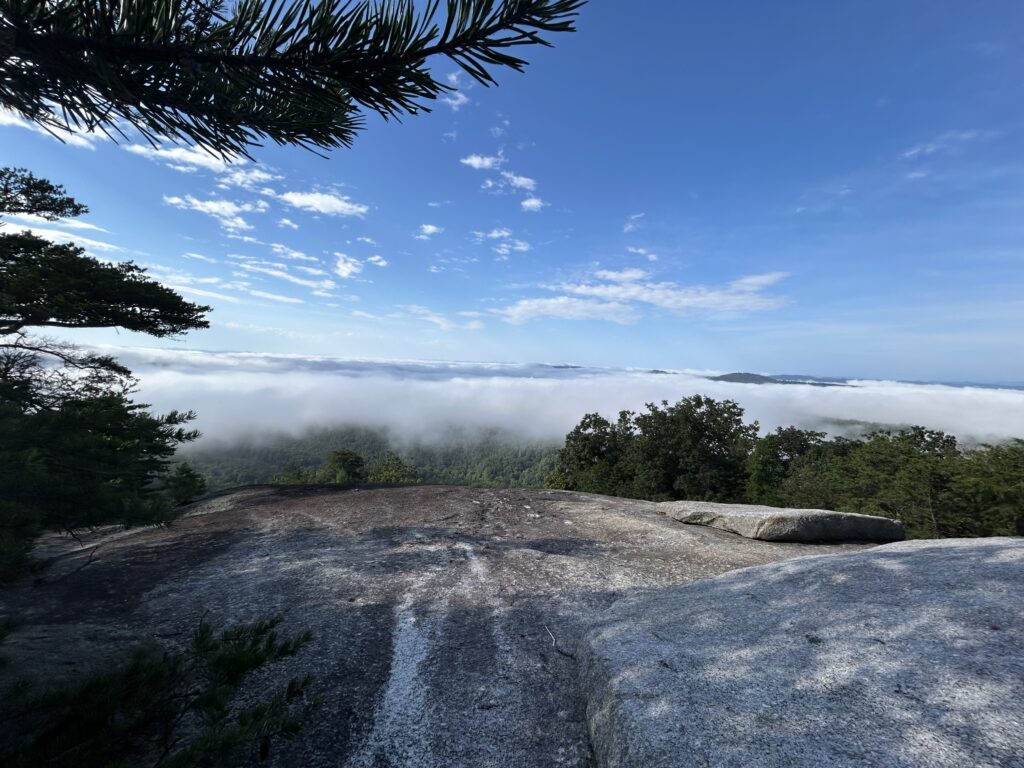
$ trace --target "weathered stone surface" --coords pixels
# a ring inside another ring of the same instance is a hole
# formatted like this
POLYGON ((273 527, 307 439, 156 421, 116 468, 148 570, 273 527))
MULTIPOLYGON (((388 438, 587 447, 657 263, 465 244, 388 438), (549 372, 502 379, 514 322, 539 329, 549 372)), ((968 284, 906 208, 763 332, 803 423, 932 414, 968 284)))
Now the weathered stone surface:
POLYGON ((658 504, 659 510, 668 516, 683 523, 709 526, 741 535, 747 538, 769 541, 812 542, 861 541, 870 542, 890 542, 903 540, 905 536, 903 525, 899 521, 877 516, 812 509, 794 509, 742 504, 726 504, 690 501, 675 501, 658 504))
POLYGON ((609 768, 689 766, 819 768, 823 766, 899 766, 905 768, 1019 768, 1024 765, 1024 539, 905 541, 850 554, 806 557, 737 571, 712 579, 621 600, 580 644, 581 676, 596 763, 609 768))
MULTIPOLYGON (((340 491, 332 488, 263 487, 239 490, 201 503, 171 528, 97 532, 81 546, 68 538, 49 538, 40 551, 59 558, 39 582, 0 592, 0 620, 14 616, 23 623, 2 645, 12 663, 0 668, 0 691, 20 675, 74 677, 96 663, 99 644, 122 647, 121 659, 134 641, 173 643, 187 639, 204 613, 218 622, 248 621, 280 611, 285 632, 310 627, 316 637, 298 656, 261 672, 252 684, 253 695, 267 694, 295 676, 313 675, 312 693, 324 701, 313 720, 295 738, 275 746, 263 766, 317 768, 588 767, 592 765, 574 650, 586 628, 620 597, 659 590, 741 568, 808 554, 862 549, 860 545, 811 545, 752 541, 709 528, 682 525, 658 513, 654 503, 562 492, 431 487, 340 491)), ((0 742, 7 721, 0 699, 0 742)))

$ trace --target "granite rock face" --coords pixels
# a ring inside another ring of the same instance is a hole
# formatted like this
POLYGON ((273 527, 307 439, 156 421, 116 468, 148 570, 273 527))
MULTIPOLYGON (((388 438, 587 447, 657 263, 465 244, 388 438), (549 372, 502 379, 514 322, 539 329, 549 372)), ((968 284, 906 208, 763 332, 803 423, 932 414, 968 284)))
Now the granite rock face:
POLYGON ((753 505, 687 501, 676 501, 659 503, 659 509, 668 516, 683 523, 709 526, 741 535, 747 538, 769 541, 810 542, 861 541, 883 543, 903 540, 905 536, 903 525, 899 521, 877 516, 812 509, 792 509, 753 505))
MULTIPOLYGON (((588 627, 620 599, 787 558, 864 549, 863 545, 778 543, 750 540, 706 527, 682 525, 659 513, 655 503, 558 491, 492 490, 435 486, 345 491, 334 487, 265 487, 240 489, 200 502, 171 527, 98 531, 78 541, 56 535, 43 540, 40 553, 54 559, 41 581, 0 591, 0 620, 17 617, 19 624, 0 647, 10 662, 0 668, 0 692, 21 676, 67 680, 128 656, 133 644, 188 638, 204 615, 220 625, 282 614, 284 634, 311 628, 315 639, 297 655, 261 672, 252 684, 252 696, 282 688, 290 678, 312 675, 311 693, 323 702, 312 719, 295 737, 274 745, 267 761, 256 754, 237 764, 273 768, 593 768, 574 650, 588 627)), ((0 696, 0 753, 8 719, 0 696)))
POLYGON ((1024 764, 1024 539, 910 541, 853 553, 807 557, 739 570, 722 576, 622 600, 583 638, 578 655, 589 729, 597 765, 608 768, 690 766, 818 768, 822 766, 899 766, 909 768, 1021 768, 1024 764))

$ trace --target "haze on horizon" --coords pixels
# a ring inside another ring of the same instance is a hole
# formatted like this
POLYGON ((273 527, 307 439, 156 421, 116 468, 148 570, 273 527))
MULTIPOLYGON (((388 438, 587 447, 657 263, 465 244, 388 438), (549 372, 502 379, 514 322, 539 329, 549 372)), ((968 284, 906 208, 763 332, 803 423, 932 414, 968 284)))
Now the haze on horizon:
POLYGON ((509 440, 559 442, 588 411, 615 418, 620 410, 642 410, 647 402, 674 401, 696 393, 736 401, 746 410, 747 421, 759 420, 763 433, 788 425, 853 436, 879 425, 898 427, 920 425, 952 433, 968 444, 1000 442, 1024 434, 1024 389, 970 387, 888 381, 854 380, 850 386, 760 385, 710 380, 707 371, 653 371, 538 364, 507 364, 403 360, 373 361, 312 356, 117 348, 100 350, 115 354, 141 377, 140 397, 162 412, 181 406, 184 398, 199 414, 195 424, 205 434, 198 446, 242 440, 252 442, 278 433, 300 434, 311 428, 352 425, 387 429, 395 439, 440 443, 496 427, 509 440))

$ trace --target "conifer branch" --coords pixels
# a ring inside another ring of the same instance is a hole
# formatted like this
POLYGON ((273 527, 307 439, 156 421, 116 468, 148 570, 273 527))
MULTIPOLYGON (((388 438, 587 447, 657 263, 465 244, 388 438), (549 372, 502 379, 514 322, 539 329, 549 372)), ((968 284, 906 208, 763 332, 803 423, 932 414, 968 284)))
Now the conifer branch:
POLYGON ((528 63, 513 52, 524 45, 550 45, 546 35, 571 31, 584 0, 446 0, 443 14, 438 0, 432 0, 419 12, 411 0, 321 0, 241 0, 230 9, 220 0, 0 0, 0 105, 55 131, 95 131, 124 136, 128 124, 152 141, 164 139, 200 145, 225 158, 246 154, 264 140, 322 149, 349 146, 362 126, 364 109, 390 119, 429 110, 430 103, 454 88, 435 78, 427 60, 447 57, 484 87, 496 84, 493 68, 523 70, 528 63))

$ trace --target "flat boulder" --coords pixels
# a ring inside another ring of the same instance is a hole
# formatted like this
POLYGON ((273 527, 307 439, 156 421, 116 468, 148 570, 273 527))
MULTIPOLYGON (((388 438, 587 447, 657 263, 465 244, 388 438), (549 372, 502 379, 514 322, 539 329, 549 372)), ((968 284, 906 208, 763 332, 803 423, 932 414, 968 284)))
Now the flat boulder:
POLYGON ((769 541, 800 542, 830 542, 845 541, 890 542, 904 540, 905 534, 902 522, 885 517, 814 509, 794 509, 755 505, 688 501, 675 501, 658 504, 659 511, 682 523, 708 526, 738 534, 747 538, 769 541))
POLYGON ((822 766, 899 766, 905 768, 1021 768, 1024 764, 1024 538, 909 541, 846 554, 804 557, 751 568, 622 600, 583 637, 578 653, 588 726, 598 766, 649 768, 687 766, 818 768, 822 766))

